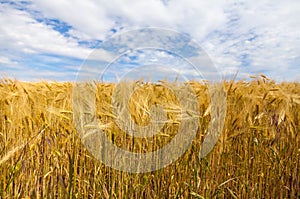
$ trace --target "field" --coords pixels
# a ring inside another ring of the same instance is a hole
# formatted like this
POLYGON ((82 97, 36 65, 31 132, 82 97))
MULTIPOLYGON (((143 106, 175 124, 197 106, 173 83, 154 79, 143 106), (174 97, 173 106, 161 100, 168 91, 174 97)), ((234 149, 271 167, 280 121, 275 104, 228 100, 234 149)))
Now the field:
MULTIPOLYGON (((254 78, 251 82, 237 81, 223 82, 227 98, 227 111, 223 131, 214 148, 206 157, 199 159, 198 154, 211 117, 210 99, 206 85, 198 82, 189 82, 197 97, 199 107, 199 126, 196 137, 186 153, 172 164, 160 170, 147 173, 134 174, 118 171, 106 166, 93 157, 82 143, 79 135, 76 131, 73 117, 72 100, 73 84, 50 82, 28 83, 7 79, 0 80, 0 198, 300 198, 300 84, 291 82, 285 83, 276 83, 262 76, 254 78)), ((108 138, 117 146, 133 152, 144 153, 158 149, 169 143, 176 134, 181 122, 178 118, 179 103, 172 91, 157 85, 146 84, 142 86, 133 94, 129 104, 130 113, 135 123, 144 126, 150 122, 149 107, 154 104, 160 104, 165 108, 168 121, 156 136, 149 138, 134 138, 121 131, 114 121, 115 117, 112 113, 111 98, 116 85, 105 83, 97 83, 96 103, 97 107, 96 116, 108 138)))

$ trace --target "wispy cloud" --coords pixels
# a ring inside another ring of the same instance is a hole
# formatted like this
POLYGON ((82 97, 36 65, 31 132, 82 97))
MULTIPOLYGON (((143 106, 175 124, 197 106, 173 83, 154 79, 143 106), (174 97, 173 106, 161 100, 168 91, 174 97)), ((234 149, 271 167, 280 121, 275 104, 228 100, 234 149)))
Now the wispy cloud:
MULTIPOLYGON (((277 0, 248 1, 220 0, 206 1, 190 0, 184 1, 178 0, 166 1, 152 0, 146 1, 134 0, 129 2, 113 0, 108 2, 100 0, 72 1, 67 0, 53 1, 32 0, 24 1, 0 1, 0 74, 27 80, 41 79, 74 80, 76 76, 76 72, 85 59, 89 56, 94 47, 99 47, 103 41, 113 35, 139 27, 145 27, 150 26, 173 29, 190 35, 209 55, 223 76, 229 78, 239 70, 239 77, 246 77, 250 74, 264 73, 278 80, 299 80, 300 62, 300 20, 300 2, 296 0, 281 1, 277 0)), ((188 75, 193 71, 183 66, 181 72, 188 75)), ((123 70, 126 71, 126 65, 122 65, 123 70)), ((104 56, 109 60, 111 55, 104 56)))
POLYGON ((254 74, 265 73, 275 79, 280 80, 299 80, 296 74, 291 72, 290 68, 300 71, 300 62, 294 62, 300 55, 300 22, 296 19, 300 17, 300 1, 262 1, 258 2, 250 1, 242 1, 237 4, 229 4, 226 9, 229 19, 226 25, 222 30, 209 34, 204 44, 216 63, 224 72, 229 73, 239 70, 241 74, 254 74))

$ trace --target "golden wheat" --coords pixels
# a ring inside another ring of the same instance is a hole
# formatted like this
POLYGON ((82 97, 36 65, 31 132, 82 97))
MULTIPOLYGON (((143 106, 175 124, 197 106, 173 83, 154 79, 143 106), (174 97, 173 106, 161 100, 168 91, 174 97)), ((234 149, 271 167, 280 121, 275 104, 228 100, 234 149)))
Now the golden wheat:
MULTIPOLYGON (((6 79, 0 81, 0 198, 164 198, 300 198, 300 138, 299 134, 300 124, 300 83, 276 83, 263 76, 248 82, 224 82, 227 96, 227 112, 223 132, 212 152, 202 159, 198 159, 198 153, 207 130, 211 117, 212 108, 207 86, 198 82, 188 82, 198 99, 199 111, 199 128, 193 144, 185 154, 174 163, 160 170, 143 174, 130 174, 112 169, 97 161, 85 148, 80 139, 80 135, 76 132, 73 118, 72 99, 73 84, 51 82, 27 83, 6 79)), ((180 126, 180 103, 172 91, 164 86, 151 84, 142 84, 131 97, 129 104, 129 111, 135 123, 143 127, 150 123, 151 106, 159 103, 166 112, 166 123, 156 136, 149 138, 134 138, 123 132, 115 122, 111 97, 114 93, 115 85, 106 83, 96 83, 96 118, 108 137, 117 146, 135 152, 143 153, 156 150, 171 141, 180 126)))

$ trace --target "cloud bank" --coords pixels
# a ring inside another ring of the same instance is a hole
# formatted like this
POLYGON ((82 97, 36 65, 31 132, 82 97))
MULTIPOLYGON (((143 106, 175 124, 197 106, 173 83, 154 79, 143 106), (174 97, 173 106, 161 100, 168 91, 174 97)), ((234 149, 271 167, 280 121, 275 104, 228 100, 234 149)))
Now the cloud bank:
POLYGON ((0 8, 0 75, 25 80, 36 80, 43 79, 69 81, 75 80, 78 69, 94 48, 99 46, 103 41, 112 36, 119 33, 141 27, 158 27, 172 29, 190 35, 209 55, 223 77, 231 78, 237 71, 240 78, 263 73, 276 80, 300 81, 300 20, 300 2, 296 0, 278 1, 263 0, 258 2, 253 1, 217 0, 207 1, 189 0, 185 1, 173 0, 150 0, 146 1, 134 0, 129 1, 75 0, 46 1, 38 0, 29 0, 27 1, 1 1, 0 8))

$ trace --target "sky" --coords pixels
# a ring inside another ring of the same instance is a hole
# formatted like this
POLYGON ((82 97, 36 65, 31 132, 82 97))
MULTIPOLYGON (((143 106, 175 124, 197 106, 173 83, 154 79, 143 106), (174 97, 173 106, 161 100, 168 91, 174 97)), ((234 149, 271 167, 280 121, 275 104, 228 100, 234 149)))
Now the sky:
MULTIPOLYGON (((57 1, 35 0, 16 0, 12 1, 0 0, 0 78, 13 78, 25 81, 39 81, 43 80, 60 81, 76 81, 82 67, 97 49, 101 49, 106 42, 117 35, 141 28, 153 27, 175 31, 190 38, 198 44, 207 55, 222 78, 231 79, 236 73, 239 79, 248 79, 250 75, 264 74, 268 77, 277 81, 300 81, 300 0, 262 0, 258 1, 216 0, 207 1, 201 0, 128 0, 122 1, 112 0, 108 1, 100 0, 61 0, 57 1)), ((189 68, 180 57, 158 50, 149 51, 149 49, 132 55, 125 53, 111 64, 111 74, 117 73, 115 79, 121 79, 123 73, 128 73, 128 77, 134 74, 138 75, 142 73, 149 74, 152 70, 152 75, 161 74, 168 74, 170 70, 192 77, 196 72, 189 68), (145 64, 141 59, 158 60, 152 64, 145 64), (128 58, 126 62, 121 61, 128 58), (149 65, 153 67, 146 68, 149 65)), ((191 53, 192 49, 185 49, 184 54, 191 53)), ((172 46, 177 46, 178 40, 174 40, 172 46)))

